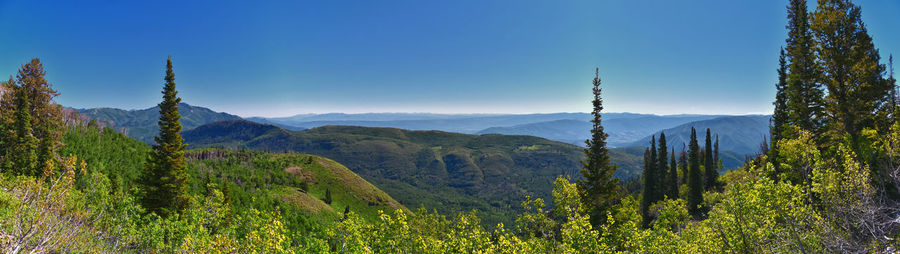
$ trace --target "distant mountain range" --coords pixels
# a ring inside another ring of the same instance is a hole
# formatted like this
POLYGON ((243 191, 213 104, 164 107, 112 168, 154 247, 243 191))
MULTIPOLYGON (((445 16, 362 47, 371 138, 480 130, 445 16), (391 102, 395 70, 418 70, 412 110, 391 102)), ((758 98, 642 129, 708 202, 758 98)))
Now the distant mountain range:
MULTIPOLYGON (((603 122, 604 130, 610 135, 606 142, 612 147, 630 146, 634 142, 650 135, 659 130, 686 123, 720 117, 716 115, 676 115, 672 116, 638 115, 630 117, 616 117, 615 113, 603 115, 603 122)), ((524 124, 506 127, 493 127, 477 132, 478 134, 531 135, 582 146, 585 140, 589 138, 592 125, 588 120, 566 119, 559 120, 524 124)))
MULTIPOLYGON (((157 123, 159 119, 159 107, 156 106, 151 108, 139 110, 126 110, 111 108, 103 108, 77 109, 78 112, 102 123, 108 123, 116 129, 123 129, 127 135, 138 140, 149 144, 154 142, 153 138, 158 134, 159 128, 157 123)), ((183 130, 188 130, 204 124, 218 121, 243 119, 241 117, 225 113, 213 111, 207 108, 194 106, 184 103, 179 103, 179 110, 183 130)))
MULTIPOLYGON (((441 114, 419 113, 377 113, 355 114, 332 113, 328 114, 309 114, 275 118, 250 117, 246 120, 274 125, 284 129, 296 131, 330 125, 397 128, 411 130, 436 130, 479 135, 484 134, 529 135, 581 146, 589 136, 591 114, 585 113, 516 114, 441 114)), ((704 129, 708 127, 720 135, 720 151, 733 151, 742 155, 756 153, 759 144, 768 131, 768 116, 670 115, 663 116, 631 113, 605 113, 602 118, 605 131, 610 135, 607 141, 610 147, 647 146, 651 135, 657 135, 662 130, 671 136, 669 144, 679 144, 689 136, 689 125, 704 129)), ((141 110, 125 110, 109 108, 77 109, 81 113, 102 122, 109 121, 114 127, 124 129, 128 135, 146 143, 152 143, 157 131, 158 107, 141 110)), ((184 130, 189 130, 204 124, 218 121, 243 119, 239 116, 181 103, 180 108, 184 130)))
MULTIPOLYGON (((658 137, 661 131, 666 134, 667 144, 677 150, 681 148, 681 144, 688 144, 690 139, 691 127, 696 128, 698 141, 701 147, 705 141, 705 129, 710 128, 712 136, 719 135, 720 151, 732 151, 743 155, 759 153, 762 142, 767 139, 769 132, 769 126, 770 116, 751 115, 749 116, 733 116, 721 117, 687 123, 660 131, 653 133, 653 135, 658 137)), ((652 137, 648 136, 627 146, 648 146, 652 137)), ((714 143, 715 138, 711 139, 714 143)))

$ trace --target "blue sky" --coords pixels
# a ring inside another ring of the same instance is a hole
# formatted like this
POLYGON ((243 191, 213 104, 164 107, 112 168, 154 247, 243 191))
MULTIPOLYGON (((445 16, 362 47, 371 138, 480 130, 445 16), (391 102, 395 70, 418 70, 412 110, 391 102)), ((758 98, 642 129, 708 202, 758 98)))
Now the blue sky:
MULTIPOLYGON (((449 1, 114 1, 50 1, 0 0, 0 74, 8 75, 32 57, 42 58, 50 81, 62 94, 56 101, 70 107, 148 108, 159 102, 166 56, 173 56, 178 89, 185 102, 245 116, 284 116, 302 113, 350 112, 521 113, 553 112, 588 112, 593 68, 600 67, 606 108, 608 112, 735 114, 771 112, 778 50, 785 38, 785 1, 658 0, 638 1, 495 1, 473 0, 449 1)), ((885 60, 890 53, 900 54, 900 0, 860 0, 864 19, 885 60)))

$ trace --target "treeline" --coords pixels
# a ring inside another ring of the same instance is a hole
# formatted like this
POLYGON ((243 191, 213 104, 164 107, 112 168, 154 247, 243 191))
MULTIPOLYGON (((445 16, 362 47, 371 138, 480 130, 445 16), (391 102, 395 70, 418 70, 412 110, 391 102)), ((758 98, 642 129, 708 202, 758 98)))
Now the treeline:
POLYGON ((652 204, 667 199, 677 200, 681 197, 686 197, 687 202, 691 215, 696 218, 701 218, 704 214, 705 208, 701 206, 703 191, 717 191, 721 186, 718 181, 719 171, 722 167, 718 148, 719 140, 717 135, 713 144, 710 128, 706 130, 705 146, 701 149, 698 144, 696 130, 692 127, 688 151, 684 151, 687 145, 683 144, 680 153, 676 154, 674 146, 669 153, 664 131, 660 133, 658 143, 655 134, 651 139, 650 147, 646 148, 644 155, 644 162, 641 186, 641 200, 640 209, 643 220, 642 224, 643 228, 649 228, 654 219, 649 212, 652 204))

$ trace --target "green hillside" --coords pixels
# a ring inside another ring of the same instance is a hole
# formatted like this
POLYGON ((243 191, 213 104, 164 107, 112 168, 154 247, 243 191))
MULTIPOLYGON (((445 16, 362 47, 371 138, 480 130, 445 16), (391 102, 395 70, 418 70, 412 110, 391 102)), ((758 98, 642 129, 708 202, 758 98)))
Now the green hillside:
MULTIPOLYGON (((274 126, 244 121, 224 121, 205 125, 184 133, 186 141, 193 147, 227 147, 269 151, 291 151, 318 155, 334 159, 385 191, 408 207, 424 206, 448 214, 477 209, 488 226, 500 222, 510 222, 520 210, 519 204, 529 195, 549 199, 553 180, 559 175, 579 176, 582 149, 576 146, 530 136, 473 135, 434 131, 412 131, 399 129, 344 126, 326 126, 298 132, 289 131, 274 126)), ((641 157, 613 150, 613 163, 620 163, 616 177, 629 178, 640 174, 641 157)))
MULTIPOLYGON (((375 220, 378 210, 391 211, 397 209, 409 210, 393 198, 342 165, 329 159, 317 156, 291 153, 283 154, 254 151, 231 151, 219 149, 188 150, 187 158, 191 192, 197 195, 205 194, 210 183, 220 187, 235 209, 257 208, 270 210, 277 206, 284 210, 302 212, 293 216, 302 216, 325 222, 339 218, 348 205, 352 211, 366 218, 375 220), (329 205, 324 202, 326 190, 331 192, 332 201, 329 205)), ((114 188, 129 190, 137 185, 140 172, 150 149, 147 145, 106 128, 102 131, 88 127, 71 127, 64 134, 64 147, 60 154, 72 154, 85 161, 89 172, 102 172, 111 178, 114 188)))
MULTIPOLYGON (((149 144, 154 142, 153 138, 158 133, 159 107, 155 106, 151 108, 139 110, 126 110, 111 108, 102 108, 78 109, 78 112, 102 123, 109 122, 116 130, 124 129, 124 132, 129 136, 149 144)), ((214 111, 207 108, 195 106, 180 102, 178 111, 181 116, 181 123, 185 131, 186 130, 208 123, 217 121, 241 119, 239 116, 214 111)))

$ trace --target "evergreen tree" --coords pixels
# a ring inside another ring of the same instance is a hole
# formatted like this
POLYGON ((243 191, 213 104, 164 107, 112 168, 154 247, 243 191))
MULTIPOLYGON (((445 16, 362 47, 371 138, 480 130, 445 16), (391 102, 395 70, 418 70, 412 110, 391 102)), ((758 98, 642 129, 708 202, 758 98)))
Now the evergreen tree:
POLYGON ((665 136, 664 132, 661 132, 659 141, 658 142, 658 147, 656 168, 658 191, 657 200, 662 200, 667 195, 669 190, 667 178, 668 168, 668 153, 667 155, 668 150, 665 136))
POLYGON ((780 171, 780 167, 778 159, 779 153, 776 144, 783 138, 783 134, 786 130, 788 122, 788 110, 786 102, 787 74, 785 55, 783 47, 780 52, 778 74, 778 83, 776 83, 776 99, 774 103, 775 108, 771 120, 772 125, 770 131, 771 146, 769 150, 768 159, 771 162, 775 169, 775 175, 778 175, 780 171))
POLYGON ((710 129, 708 128, 706 129, 705 150, 704 154, 705 186, 705 190, 711 190, 717 187, 718 170, 716 164, 717 164, 714 160, 714 153, 711 140, 711 136, 710 129))
POLYGON ((326 189, 324 200, 325 203, 330 205, 332 203, 332 199, 330 189, 326 189))
MULTIPOLYGON (((3 85, 3 95, 0 102, 0 125, 7 126, 0 140, 0 157, 7 158, 18 158, 31 157, 22 153, 34 153, 36 158, 33 160, 34 166, 26 169, 14 169, 18 172, 36 176, 45 171, 51 173, 50 169, 41 167, 51 165, 58 159, 56 153, 61 144, 63 123, 61 107, 53 102, 53 98, 60 95, 45 78, 46 73, 39 59, 35 58, 21 66, 17 73, 15 80, 11 79, 3 85), (24 119, 22 110, 27 111, 28 115, 27 134, 23 128, 25 123, 18 123, 19 119, 24 119), (10 153, 21 153, 17 156, 10 153)), ((7 167, 11 163, 4 163, 7 167)))
POLYGON ((879 52, 874 46, 861 17, 860 8, 848 0, 820 0, 812 19, 812 29, 818 42, 817 53, 822 71, 821 79, 827 89, 825 113, 830 116, 827 120, 828 130, 838 135, 830 135, 834 138, 842 139, 844 133, 851 137, 853 149, 862 156, 856 143, 862 130, 866 128, 878 129, 878 120, 876 116, 887 110, 888 100, 892 86, 885 81, 882 75, 886 69, 880 62, 879 52))
POLYGON ((188 179, 186 170, 184 153, 186 146, 180 133, 182 128, 178 111, 178 104, 181 100, 177 95, 174 72, 173 72, 171 58, 167 59, 165 82, 163 92, 163 101, 159 104, 160 112, 160 118, 158 122, 160 129, 159 135, 156 137, 144 175, 145 192, 143 199, 144 206, 150 211, 166 216, 183 211, 188 205, 189 199, 187 195, 187 183, 188 179))
POLYGON ((718 134, 716 135, 715 136, 713 157, 713 161, 717 170, 722 168, 720 165, 721 161, 719 157, 719 138, 718 134))
POLYGON ((7 154, 8 158, 5 168, 12 171, 17 175, 21 174, 35 176, 39 175, 37 151, 37 139, 32 133, 32 125, 30 107, 30 100, 26 92, 20 89, 16 91, 16 101, 17 109, 15 115, 15 137, 16 141, 11 148, 11 153, 7 154))
MULTIPOLYGON (((656 191, 657 187, 656 182, 655 166, 656 162, 655 158, 655 150, 652 148, 646 148, 644 155, 644 168, 643 172, 642 195, 640 209, 642 216, 642 226, 648 229, 652 220, 649 215, 649 208, 656 200, 656 191)), ((655 144, 655 137, 654 135, 650 144, 655 144)), ((653 145, 654 149, 655 145, 653 145)))
POLYGON ((603 109, 601 95, 599 69, 596 69, 593 81, 593 101, 591 139, 585 141, 586 147, 584 150, 586 157, 582 162, 583 169, 581 171, 583 178, 579 180, 577 185, 583 206, 590 216, 591 224, 596 228, 606 222, 607 212, 611 210, 611 206, 615 204, 618 185, 618 180, 612 177, 616 169, 616 165, 611 165, 606 142, 608 135, 604 131, 601 119, 601 113, 603 109))
POLYGON ((672 199, 679 199, 678 187, 679 187, 678 183, 677 166, 675 156, 674 146, 671 150, 670 162, 667 180, 668 192, 668 197, 672 199))
POLYGON ((681 170, 680 180, 679 184, 682 184, 687 183, 687 179, 689 178, 688 161, 688 153, 686 149, 686 146, 683 142, 683 146, 681 151, 679 155, 679 167, 681 170))
POLYGON ((788 122, 792 125, 816 134, 821 126, 821 118, 823 114, 823 92, 821 86, 817 81, 819 74, 814 50, 815 42, 810 29, 806 0, 791 0, 788 9, 788 37, 786 41, 786 57, 789 62, 786 80, 785 92, 788 122))
POLYGON ((702 211, 700 207, 702 200, 703 187, 702 178, 700 170, 700 150, 696 136, 696 131, 692 126, 689 148, 689 162, 688 177, 687 179, 689 190, 687 199, 687 203, 690 214, 696 218, 700 217, 702 211))
POLYGON ((890 95, 890 104, 892 109, 890 119, 890 124, 894 124, 900 121, 900 104, 898 101, 900 98, 897 94, 898 94, 896 82, 894 75, 893 60, 893 56, 890 54, 888 63, 889 73, 889 77, 887 81, 892 88, 890 95))

